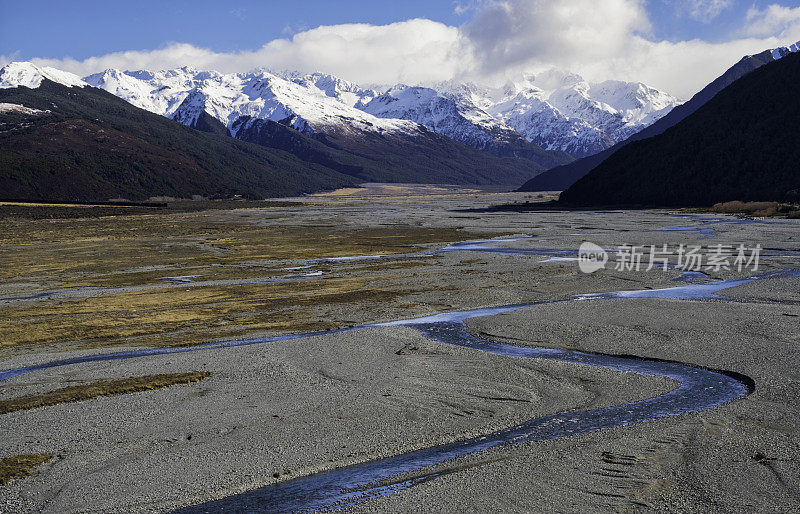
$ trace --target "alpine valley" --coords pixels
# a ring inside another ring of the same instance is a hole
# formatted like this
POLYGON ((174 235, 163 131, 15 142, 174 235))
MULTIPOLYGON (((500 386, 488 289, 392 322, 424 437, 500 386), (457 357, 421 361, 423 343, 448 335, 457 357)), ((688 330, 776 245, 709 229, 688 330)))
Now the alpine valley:
POLYGON ((7 64, 0 72, 0 101, 8 106, 0 113, 5 198, 96 200, 118 196, 135 199, 161 195, 225 197, 234 194, 255 197, 295 194, 362 182, 410 182, 516 186, 549 169, 604 150, 658 120, 679 103, 677 99, 643 84, 614 81, 592 84, 573 74, 553 70, 494 88, 450 81, 432 88, 400 85, 379 89, 365 88, 332 75, 258 70, 247 73, 225 74, 186 67, 155 72, 109 70, 81 78, 70 73, 25 62, 7 64), (126 138, 133 149, 121 160, 118 151, 99 144, 97 133, 126 138), (43 148, 42 134, 70 132, 70 149, 43 148), (249 161, 249 171, 230 181, 231 162, 249 161), (143 110, 197 130, 190 133, 148 117, 143 110), (180 162, 194 162, 199 171, 184 175, 180 162), (164 162, 174 163, 167 179, 164 175, 164 162), (292 164, 276 164, 276 153, 292 164), (80 174, 80 179, 65 180, 67 173, 80 174), (122 186, 115 173, 127 176, 122 186), (125 101, 121 104, 99 90, 125 101), (206 141, 189 144, 187 138, 206 141), (207 148, 201 159, 198 148, 207 148))
POLYGON ((367 514, 800 513, 800 143, 800 42, 800 0, 494 0, 396 1, 58 2, 0 2, 0 439, 0 514, 143 514, 316 513, 367 514))

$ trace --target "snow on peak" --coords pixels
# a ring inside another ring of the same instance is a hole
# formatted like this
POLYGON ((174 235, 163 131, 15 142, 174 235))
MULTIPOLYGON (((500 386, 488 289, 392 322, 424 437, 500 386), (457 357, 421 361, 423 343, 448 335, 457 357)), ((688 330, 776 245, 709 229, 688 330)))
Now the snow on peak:
POLYGON ((774 60, 780 59, 792 53, 800 52, 800 41, 786 47, 781 47, 771 50, 772 56, 774 60))
POLYGON ((273 72, 265 69, 257 69, 247 73, 225 74, 186 67, 157 71, 126 71, 111 69, 81 79, 72 74, 27 63, 12 63, 0 70, 0 87, 38 87, 44 78, 66 85, 92 86, 104 89, 138 107, 176 120, 185 125, 194 125, 204 111, 232 130, 238 119, 244 117, 281 122, 304 133, 350 133, 418 132, 423 126, 475 148, 496 148, 523 138, 549 150, 561 150, 580 157, 600 151, 624 139, 658 119, 679 103, 675 98, 640 83, 609 81, 593 84, 574 73, 553 69, 534 74, 524 74, 502 87, 495 88, 451 81, 431 87, 398 84, 381 93, 326 73, 273 72))
POLYGON ((166 116, 171 116, 184 100, 188 94, 206 79, 220 75, 214 72, 205 72, 201 74, 192 68, 188 67, 154 72, 145 70, 133 71, 122 71, 115 69, 110 69, 85 77, 85 81, 92 86, 103 89, 123 99, 136 106, 154 113, 166 116))
POLYGON ((203 92, 200 87, 193 89, 187 94, 177 110, 172 116, 173 119, 184 125, 190 126, 194 126, 201 114, 207 110, 208 95, 203 92))
POLYGON ((452 81, 429 87, 398 84, 381 93, 325 73, 272 72, 266 69, 228 75, 185 67, 157 72, 108 70, 85 78, 89 84, 106 90, 141 108, 172 118, 186 125, 193 125, 202 112, 206 112, 234 131, 240 116, 281 122, 305 133, 345 131, 349 133, 394 131, 415 132, 421 125, 475 148, 485 149, 523 138, 551 150, 562 150, 579 157, 600 151, 627 137, 661 117, 679 102, 670 96, 643 84, 614 81, 592 84, 576 74, 555 69, 535 74, 527 74, 501 88, 493 88, 452 81))
POLYGON ((303 74, 295 72, 284 72, 280 77, 305 87, 315 89, 326 96, 333 98, 351 107, 368 102, 379 93, 371 89, 365 89, 351 82, 342 79, 333 75, 321 73, 303 74))
POLYGON ((586 82, 579 74, 552 68, 544 72, 535 75, 531 74, 527 74, 523 75, 523 83, 528 83, 533 85, 540 89, 548 91, 567 88, 573 88, 586 82))
POLYGON ((367 102, 356 106, 371 114, 383 118, 399 118, 413 121, 474 148, 484 149, 502 141, 508 141, 522 138, 508 126, 494 118, 475 102, 473 87, 460 87, 451 83, 440 89, 398 84, 367 102))
POLYGON ((39 67, 29 62, 12 62, 0 69, 0 89, 11 88, 22 86, 34 89, 39 87, 44 79, 49 80, 70 87, 76 86, 83 87, 87 85, 80 77, 71 73, 48 67, 39 67))
POLYGON ((599 83, 590 83, 577 74, 556 69, 552 69, 538 74, 525 74, 501 87, 484 92, 484 100, 472 100, 496 119, 511 127, 529 140, 549 150, 562 150, 576 157, 583 157, 600 151, 626 138, 662 117, 681 102, 671 96, 639 82, 606 81, 599 83))
POLYGON ((238 118, 245 116, 285 123, 308 134, 329 129, 375 132, 388 131, 413 131, 419 129, 416 124, 402 120, 382 120, 353 107, 361 100, 376 95, 373 91, 361 89, 356 85, 329 75, 319 74, 306 75, 285 73, 281 76, 265 69, 258 69, 247 73, 227 74, 185 67, 155 72, 109 70, 85 78, 89 84, 106 90, 141 108, 172 118, 185 125, 193 125, 204 111, 231 129, 238 118))

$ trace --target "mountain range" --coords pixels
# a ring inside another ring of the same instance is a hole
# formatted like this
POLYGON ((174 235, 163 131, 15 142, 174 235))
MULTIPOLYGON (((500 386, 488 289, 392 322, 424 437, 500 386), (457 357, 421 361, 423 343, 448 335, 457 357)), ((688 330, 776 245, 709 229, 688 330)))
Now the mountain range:
POLYGON ((800 146, 797 142, 796 127, 800 114, 800 98, 797 94, 797 85, 800 81, 800 53, 781 52, 768 55, 769 61, 732 82, 689 115, 662 133, 649 138, 631 142, 618 150, 561 194, 559 203, 566 205, 591 206, 623 206, 652 207, 707 206, 730 201, 800 202, 800 146))
MULTIPOLYGON (((205 133, 191 137, 212 137, 229 152, 239 153, 258 169, 264 165, 234 139, 282 152, 281 157, 298 160, 282 169, 298 169, 305 162, 324 168, 326 180, 311 179, 307 169, 275 188, 245 180, 228 189, 210 178, 229 175, 231 170, 203 168, 210 181, 191 189, 193 194, 224 196, 234 191, 247 196, 293 194, 346 183, 372 181, 517 185, 552 167, 567 164, 577 156, 599 150, 663 115, 677 100, 642 84, 617 82, 591 84, 576 75, 552 71, 492 89, 469 84, 443 83, 435 89, 397 85, 381 91, 362 87, 331 75, 258 70, 248 73, 228 74, 184 68, 154 72, 109 70, 82 78, 66 72, 25 63, 11 63, 0 70, 0 100, 10 106, 0 113, 0 155, 7 164, 5 197, 85 199, 93 195, 114 194, 129 197, 189 194, 181 189, 192 174, 166 181, 155 178, 165 171, 142 156, 143 162, 122 164, 113 152, 106 152, 68 130, 79 120, 89 124, 107 121, 90 107, 100 101, 96 90, 104 90, 132 106, 205 133), (99 159, 108 167, 112 161, 132 177, 137 166, 153 176, 143 182, 160 187, 113 187, 113 181, 86 167, 99 159), (54 130, 75 146, 58 150, 54 136, 47 151, 29 143, 47 130, 54 130), (74 190, 55 179, 68 170, 82 174, 85 187, 74 190), (49 172, 49 186, 39 186, 28 168, 49 172), (65 107, 46 95, 76 99, 65 107), (80 159, 73 155, 82 147, 86 154, 80 159), (71 124, 56 128, 55 124, 69 120, 71 124)), ((153 119, 115 105, 112 111, 150 126, 153 119)), ((124 122, 124 136, 140 139, 148 130, 124 122)), ((102 124, 84 131, 84 138, 91 138, 94 130, 105 130, 102 124)), ((180 147, 184 155, 196 155, 197 149, 180 147)), ((128 160, 137 161, 136 152, 128 152, 128 160)), ((175 138, 184 140, 186 132, 176 133, 175 138)), ((171 146, 158 152, 177 150, 171 146)))
POLYGON ((0 145, 0 194, 4 198, 83 200, 106 199, 117 196, 138 199, 164 195, 225 197, 236 194, 254 198, 297 194, 370 181, 518 185, 546 168, 529 160, 499 157, 470 148, 412 121, 380 119, 332 99, 298 100, 299 84, 267 75, 246 85, 254 90, 269 88, 270 92, 244 106, 251 96, 234 98, 236 113, 229 118, 230 127, 215 117, 226 111, 211 109, 217 97, 215 87, 189 89, 185 94, 169 97, 167 84, 145 91, 140 100, 168 110, 173 119, 142 109, 71 74, 26 63, 11 63, 0 70, 0 145), (265 117, 267 111, 280 122, 265 117), (265 135, 272 134, 275 139, 267 141, 265 135), (362 113, 356 119, 351 111, 362 113))
POLYGON ((800 51, 800 42, 792 45, 764 51, 758 54, 746 56, 685 103, 676 107, 666 115, 624 140, 607 149, 565 165, 556 167, 536 176, 521 187, 519 191, 562 191, 569 187, 629 143, 653 137, 663 133, 695 112, 722 90, 737 80, 764 65, 773 62, 793 53, 800 51))
MULTIPOLYGON (((47 69, 41 74, 27 67, 15 67, 16 78, 28 78, 27 86, 0 88, 0 199, 94 201, 121 198, 136 200, 157 196, 189 197, 196 195, 211 197, 229 197, 237 195, 253 198, 289 195, 355 184, 354 178, 333 168, 305 161, 286 151, 276 151, 223 136, 208 134, 178 124, 161 116, 139 109, 104 91, 92 87, 69 86, 69 81, 47 69)), ((0 86, 7 86, 8 74, 4 72, 0 86)))
POLYGON ((415 131, 413 122, 473 148, 504 157, 526 158, 547 168, 568 163, 575 158, 596 153, 626 138, 659 118, 680 102, 671 96, 642 84, 612 81, 592 85, 577 75, 553 70, 496 88, 487 88, 468 83, 445 83, 433 88, 396 85, 380 92, 325 74, 274 73, 266 70, 227 75, 187 68, 159 72, 107 70, 84 78, 89 85, 104 89, 142 108, 192 126, 201 112, 206 112, 230 128, 241 115, 287 124, 307 135, 326 134, 337 131, 349 131, 351 138, 364 133, 386 134, 415 131))

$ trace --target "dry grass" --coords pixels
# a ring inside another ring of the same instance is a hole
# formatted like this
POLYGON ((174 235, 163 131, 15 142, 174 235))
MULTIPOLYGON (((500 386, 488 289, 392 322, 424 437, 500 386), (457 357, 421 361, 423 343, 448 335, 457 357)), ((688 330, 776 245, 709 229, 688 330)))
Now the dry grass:
POLYGON ((403 277, 398 275, 375 275, 358 278, 327 278, 313 281, 281 282, 238 287, 173 288, 84 298, 67 301, 26 303, 5 309, 0 320, 0 348, 28 347, 57 343, 70 343, 72 347, 91 348, 129 343, 157 346, 204 342, 217 338, 237 337, 255 331, 300 332, 339 328, 323 320, 329 306, 345 304, 372 304, 388 302, 410 292, 406 290, 376 286, 381 282, 403 277))
POLYGON ((5 486, 13 479, 32 475, 35 468, 40 465, 48 461, 53 456, 42 454, 27 454, 8 457, 3 457, 0 461, 0 486, 5 486))
MULTIPOLYGON (((247 210, 70 219, 40 220, 5 219, 0 234, 0 285, 9 287, 0 296, 27 296, 24 291, 59 290, 89 287, 106 288, 160 284, 163 276, 200 275, 195 281, 236 280, 276 277, 294 273, 278 268, 296 265, 299 260, 343 256, 405 253, 419 251, 419 244, 448 242, 485 237, 453 228, 440 229, 411 226, 394 226, 352 229, 333 222, 328 226, 293 227, 259 225, 275 217, 276 210, 247 210), (31 283, 35 287, 18 288, 20 283, 31 283)), ((333 318, 354 318, 331 306, 349 304, 345 311, 358 313, 378 302, 389 302, 407 293, 408 286, 401 282, 403 270, 425 266, 419 261, 388 261, 382 262, 321 264, 324 276, 294 281, 232 286, 170 287, 127 292, 111 291, 95 296, 6 303, 0 307, 0 353, 7 355, 57 344, 59 349, 102 347, 123 344, 164 346, 194 344, 220 338, 242 337, 254 332, 300 332, 338 328, 333 318)))
POLYGON ((36 395, 32 395, 0 401, 0 414, 5 414, 13 412, 66 403, 83 401, 103 396, 112 396, 157 389, 179 384, 185 384, 197 382, 210 375, 210 372, 189 372, 185 373, 161 374, 100 381, 89 384, 67 387, 36 395))
POLYGON ((753 202, 731 201, 715 204, 711 209, 712 212, 750 215, 756 217, 765 217, 786 216, 790 218, 800 218, 800 205, 789 204, 774 202, 753 202))
POLYGON ((456 241, 475 237, 458 230, 401 226, 349 230, 337 227, 289 227, 256 225, 246 212, 240 213, 198 213, 56 220, 2 220, 5 229, 0 233, 0 279, 16 279, 28 277, 47 276, 62 278, 64 287, 113 286, 149 283, 155 278, 171 273, 164 270, 195 269, 191 274, 206 274, 221 266, 238 265, 245 262, 324 258, 354 255, 387 254, 408 252, 420 244, 456 241))

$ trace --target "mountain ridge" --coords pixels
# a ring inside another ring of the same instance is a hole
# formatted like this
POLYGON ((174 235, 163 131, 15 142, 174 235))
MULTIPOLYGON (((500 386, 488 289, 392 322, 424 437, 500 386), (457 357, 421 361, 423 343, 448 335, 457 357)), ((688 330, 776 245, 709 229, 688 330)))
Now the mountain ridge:
POLYGON ((272 150, 224 136, 208 134, 180 125, 166 118, 135 107, 107 92, 93 87, 71 87, 43 78, 35 89, 24 86, 0 89, 0 103, 25 107, 0 113, 0 197, 7 199, 58 200, 103 200, 120 197, 136 200, 157 196, 190 197, 194 195, 223 198, 239 195, 249 198, 292 195, 355 184, 354 178, 320 165, 309 165, 286 151, 272 150))
MULTIPOLYGON (((362 125, 361 130, 370 130, 368 124, 386 130, 413 130, 411 125, 397 125, 399 121, 414 122, 476 149, 488 151, 496 155, 527 158, 547 168, 569 162, 578 156, 604 149, 654 119, 679 101, 643 84, 608 81, 598 84, 590 84, 577 75, 551 71, 540 74, 538 80, 551 89, 545 90, 533 85, 537 78, 529 75, 520 83, 502 88, 484 88, 471 84, 441 84, 436 87, 395 85, 382 92, 362 87, 333 75, 320 73, 276 72, 261 69, 252 72, 225 75, 215 72, 201 72, 189 67, 158 72, 111 70, 88 76, 85 80, 96 87, 101 87, 143 108, 169 116, 175 116, 175 111, 191 89, 198 88, 214 99, 208 107, 208 112, 230 126, 240 114, 275 121, 292 119, 298 129, 309 132, 317 124, 316 132, 324 132, 321 111, 339 111, 334 115, 362 125), (397 98, 396 92, 426 92, 423 98, 401 110, 387 105, 397 98), (639 100, 639 105, 631 109, 621 109, 615 104, 621 91, 639 100), (558 97, 558 107, 549 104, 558 97)), ((189 125, 192 119, 182 116, 189 125)))
POLYGON ((615 153, 561 194, 561 205, 589 206, 692 207, 731 201, 796 201, 800 196, 800 147, 796 141, 796 121, 800 116, 800 99, 796 94, 796 85, 800 80, 800 53, 791 53, 757 68, 731 83, 691 114, 659 135, 630 143, 615 153))
POLYGON ((396 134, 389 138, 379 133, 352 139, 345 133, 315 134, 310 137, 282 123, 269 121, 272 137, 282 144, 266 144, 254 136, 252 141, 230 137, 228 128, 202 108, 188 127, 160 115, 139 108, 104 90, 83 84, 78 87, 53 82, 43 76, 33 82, 36 87, 19 86, 0 88, 0 182, 3 197, 48 200, 103 200, 121 196, 134 199, 162 196, 188 197, 194 195, 225 198, 235 194, 251 198, 293 195, 346 186, 365 181, 514 185, 523 182, 544 168, 529 161, 499 158, 472 149, 417 125, 403 140, 396 134), (307 158, 310 148, 315 158, 307 158))
POLYGON ((603 151, 568 164, 550 169, 525 183, 519 190, 528 192, 565 190, 627 144, 658 135, 675 125, 696 111, 723 89, 740 78, 764 65, 787 55, 800 51, 800 43, 765 51, 744 57, 719 77, 706 86, 685 103, 676 107, 662 118, 621 142, 603 151))

